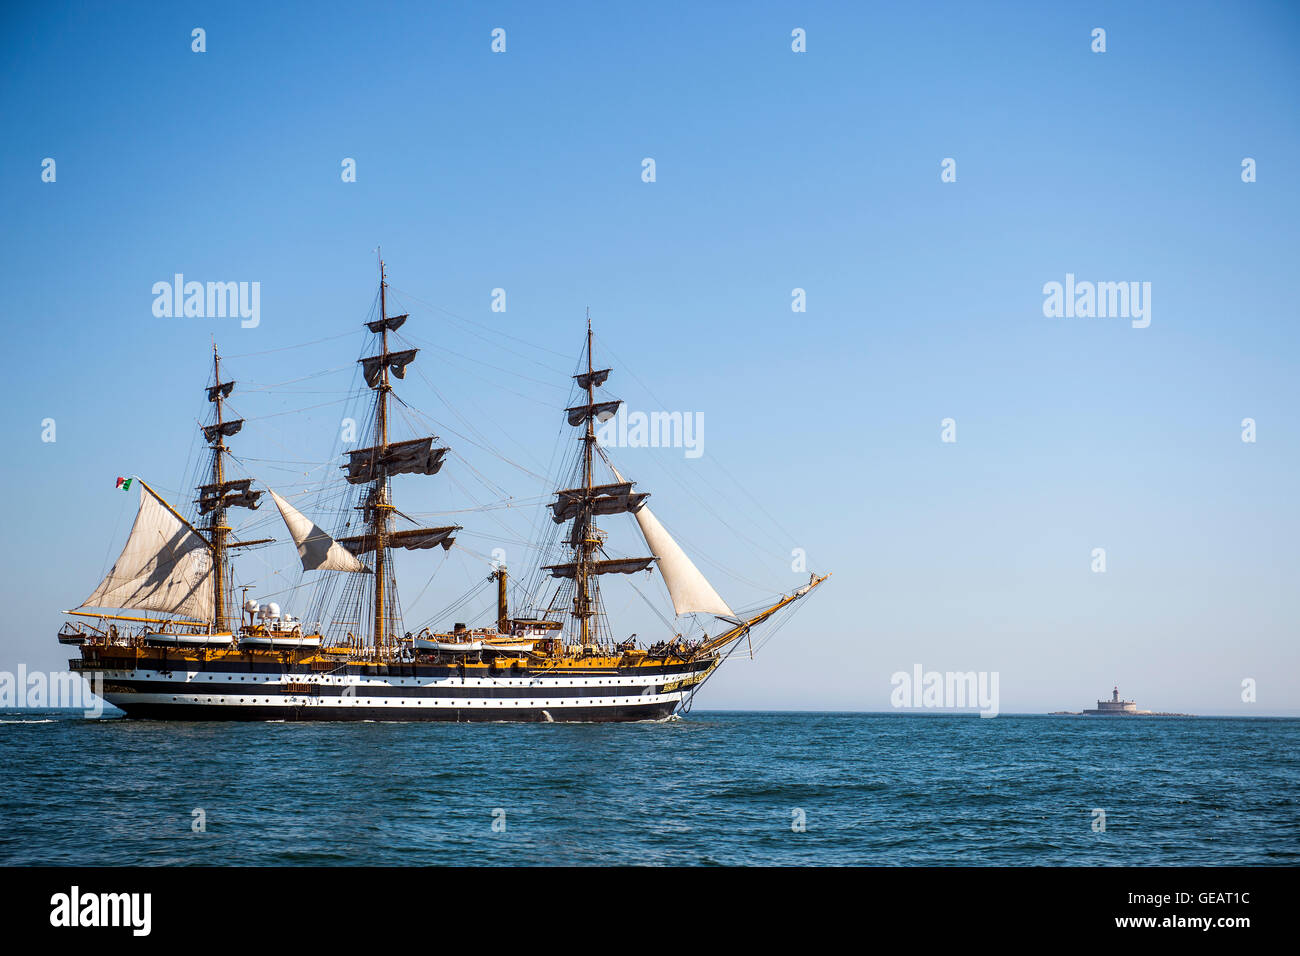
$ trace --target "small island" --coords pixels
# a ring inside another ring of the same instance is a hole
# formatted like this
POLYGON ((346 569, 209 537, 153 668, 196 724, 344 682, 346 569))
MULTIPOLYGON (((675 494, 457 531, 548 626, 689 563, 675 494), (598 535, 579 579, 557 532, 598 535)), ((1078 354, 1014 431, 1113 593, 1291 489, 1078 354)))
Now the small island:
POLYGON ((1110 700, 1098 700, 1096 709, 1086 709, 1080 712, 1050 712, 1050 716, 1077 716, 1081 715, 1098 716, 1156 716, 1189 717, 1194 715, 1181 713, 1159 712, 1138 709, 1135 701, 1120 699, 1118 687, 1115 686, 1110 700))

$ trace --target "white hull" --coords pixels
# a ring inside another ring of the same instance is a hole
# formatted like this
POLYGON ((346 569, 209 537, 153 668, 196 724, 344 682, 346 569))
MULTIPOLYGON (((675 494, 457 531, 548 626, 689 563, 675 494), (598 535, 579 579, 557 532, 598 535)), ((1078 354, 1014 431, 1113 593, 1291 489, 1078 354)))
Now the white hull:
POLYGON ((382 678, 342 674, 313 674, 253 675, 229 672, 136 670, 103 670, 105 700, 129 713, 164 719, 173 711, 178 719, 350 720, 538 720, 543 721, 661 719, 675 712, 707 672, 687 669, 654 675, 429 677, 382 678))

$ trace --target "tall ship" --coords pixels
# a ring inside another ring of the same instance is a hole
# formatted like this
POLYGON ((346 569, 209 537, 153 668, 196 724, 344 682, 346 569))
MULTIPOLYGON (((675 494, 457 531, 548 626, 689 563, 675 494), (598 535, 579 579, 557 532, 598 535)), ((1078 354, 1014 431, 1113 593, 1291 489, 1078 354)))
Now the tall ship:
POLYGON ((129 717, 174 720, 398 720, 571 722, 665 720, 687 711, 705 681, 764 623, 792 608, 830 576, 812 574, 805 585, 746 611, 733 611, 649 508, 649 496, 617 469, 595 431, 622 403, 596 394, 613 372, 595 363, 590 319, 564 422, 576 431, 576 447, 546 509, 524 607, 510 608, 507 568, 498 565, 480 585, 496 584, 495 620, 406 630, 399 597, 395 553, 452 549, 461 525, 422 526, 399 509, 394 491, 403 481, 440 475, 450 450, 435 436, 397 437, 391 414, 411 406, 393 391, 418 353, 399 334, 410 313, 388 315, 388 283, 382 260, 369 349, 358 360, 369 410, 360 448, 344 450, 332 534, 284 495, 253 477, 232 477, 232 445, 245 421, 229 415, 228 402, 237 384, 225 376, 215 344, 202 435, 206 448, 197 495, 188 505, 170 501, 138 475, 117 482, 138 492, 138 511, 122 552, 97 588, 69 614, 57 640, 80 650, 70 664, 129 717), (307 617, 290 615, 276 603, 238 594, 233 564, 240 554, 274 540, 237 536, 231 518, 269 503, 278 512, 314 594, 307 617), (661 575, 673 608, 662 634, 648 641, 618 632, 603 606, 603 582, 640 571, 661 575), (596 522, 630 515, 649 554, 624 556, 607 552, 607 534, 596 522))

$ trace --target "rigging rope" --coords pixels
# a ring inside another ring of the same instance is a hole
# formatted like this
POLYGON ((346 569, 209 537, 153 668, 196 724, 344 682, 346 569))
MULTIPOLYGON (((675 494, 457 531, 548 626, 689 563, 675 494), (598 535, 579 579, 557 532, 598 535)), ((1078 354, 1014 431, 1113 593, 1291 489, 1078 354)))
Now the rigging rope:
POLYGON ((355 330, 307 342, 256 352, 243 353, 223 356, 224 359, 234 359, 261 356, 309 346, 356 334, 355 330))

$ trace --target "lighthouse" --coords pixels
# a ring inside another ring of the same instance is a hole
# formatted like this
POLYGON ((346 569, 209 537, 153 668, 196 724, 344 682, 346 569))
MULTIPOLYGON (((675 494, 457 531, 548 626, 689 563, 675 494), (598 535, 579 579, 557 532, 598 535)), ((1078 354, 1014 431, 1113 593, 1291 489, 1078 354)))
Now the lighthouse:
POLYGON ((1121 699, 1117 684, 1113 690, 1111 700, 1098 700, 1096 710, 1084 710, 1083 714, 1100 715, 1132 715, 1138 713, 1135 701, 1121 699))

